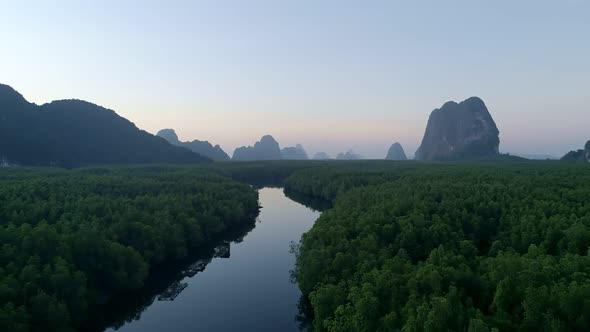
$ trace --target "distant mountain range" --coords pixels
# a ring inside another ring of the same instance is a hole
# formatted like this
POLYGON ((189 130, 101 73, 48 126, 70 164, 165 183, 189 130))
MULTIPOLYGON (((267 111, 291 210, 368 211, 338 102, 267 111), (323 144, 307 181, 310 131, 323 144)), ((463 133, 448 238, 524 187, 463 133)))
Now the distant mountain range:
POLYGON ((511 153, 512 155, 528 159, 533 160, 556 160, 560 158, 552 155, 542 154, 536 154, 516 153, 511 153))
POLYGON ((278 160, 282 159, 281 155, 281 151, 278 142, 270 135, 264 135, 259 142, 258 140, 253 146, 243 146, 236 149, 233 154, 232 159, 237 161, 260 160, 278 160))
POLYGON ((281 150, 281 158, 285 160, 307 160, 308 156, 301 144, 298 144, 294 147, 286 147, 282 149, 281 150))
POLYGON ((243 146, 236 149, 233 154, 232 160, 239 161, 266 160, 307 160, 308 156, 306 152, 300 144, 294 147, 288 147, 281 149, 278 142, 270 135, 265 135, 252 146, 243 146))
MULTIPOLYGON (((32 166, 78 167, 88 165, 162 163, 198 163, 212 161, 227 161, 231 158, 217 145, 204 141, 181 142, 173 129, 163 129, 158 132, 157 137, 137 128, 133 123, 118 115, 113 111, 82 100, 60 100, 39 106, 29 102, 19 93, 9 86, 0 84, 0 167, 13 165, 32 166)), ((431 112, 422 141, 415 155, 415 159, 429 161, 460 160, 524 160, 513 156, 499 154, 499 131, 484 102, 479 97, 472 97, 460 103, 450 101, 431 112)), ((235 149, 231 160, 307 160, 309 155, 301 145, 281 148, 278 142, 270 135, 265 135, 252 146, 245 146, 235 149)), ((590 162, 590 140, 583 149, 568 152, 561 160, 590 162)), ((391 160, 407 160, 402 144, 396 142, 390 147, 385 158, 391 160)), ((335 159, 348 160, 363 159, 357 152, 350 150, 337 155, 335 159)), ((325 152, 317 152, 312 159, 330 159, 325 152)), ((531 159, 550 159, 550 156, 521 155, 531 159)))
POLYGON ((362 156, 358 154, 352 150, 349 150, 343 153, 338 153, 336 159, 339 160, 355 160, 362 159, 362 156))
POLYGON ((313 159, 318 160, 326 160, 331 159, 329 155, 327 153, 323 152, 318 152, 314 154, 313 159))
POLYGON ((171 144, 176 146, 180 146, 188 149, 201 155, 216 161, 227 161, 231 158, 223 151, 219 145, 214 146, 207 141, 203 141, 195 140, 191 142, 180 142, 176 133, 173 129, 162 129, 156 135, 167 140, 171 144))
POLYGON ((137 128, 133 123, 117 115, 114 111, 80 100, 60 100, 39 106, 29 102, 19 93, 9 86, 0 84, 0 163, 4 165, 77 167, 88 165, 112 164, 167 163, 200 163, 210 161, 209 159, 183 148, 173 146, 164 140, 137 128))

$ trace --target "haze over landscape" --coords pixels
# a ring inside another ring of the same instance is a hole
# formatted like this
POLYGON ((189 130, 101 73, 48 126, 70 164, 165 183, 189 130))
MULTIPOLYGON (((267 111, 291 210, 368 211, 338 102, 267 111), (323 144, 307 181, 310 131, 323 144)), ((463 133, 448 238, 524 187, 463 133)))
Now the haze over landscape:
POLYGON ((269 133, 285 148, 302 144, 310 156, 323 151, 333 157, 350 149, 367 158, 383 158, 391 144, 400 141, 410 159, 419 147, 430 112, 451 100, 460 102, 474 95, 484 100, 500 131, 500 152, 557 156, 579 148, 587 141, 590 118, 590 42, 590 4, 583 1, 496 1, 487 3, 468 1, 409 3, 382 1, 373 2, 309 1, 286 2, 262 1, 221 3, 192 1, 168 3, 142 1, 85 3, 75 1, 22 3, 3 4, 0 23, 0 34, 4 50, 0 64, 1 82, 10 85, 36 104, 71 98, 86 100, 113 110, 153 135, 163 128, 174 128, 181 141, 205 140, 220 145, 229 156, 238 147, 252 144, 269 133))
POLYGON ((578 0, 548 1, 287 1, 40 1, 4 2, 0 10, 0 332, 247 332, 270 331, 293 332, 459 331, 466 332, 590 331, 590 2, 578 0))

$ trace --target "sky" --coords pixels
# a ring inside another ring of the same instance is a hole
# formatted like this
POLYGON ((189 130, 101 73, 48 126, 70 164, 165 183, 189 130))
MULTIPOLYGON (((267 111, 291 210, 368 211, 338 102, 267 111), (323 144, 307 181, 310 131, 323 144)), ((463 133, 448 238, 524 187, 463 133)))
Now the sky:
POLYGON ((450 100, 461 101, 475 95, 484 100, 500 131, 500 152, 561 156, 569 150, 580 148, 590 137, 590 0, 529 0, 337 1, 308 0, 238 1, 0 1, 0 82, 11 86, 37 105, 60 99, 83 99, 111 109, 154 135, 161 128, 174 128, 182 140, 210 140, 231 155, 236 146, 251 145, 263 135, 272 134, 283 147, 302 143, 310 155, 321 150, 334 155, 349 148, 368 158, 383 158, 390 144, 399 141, 411 157, 421 142, 430 112, 450 100))

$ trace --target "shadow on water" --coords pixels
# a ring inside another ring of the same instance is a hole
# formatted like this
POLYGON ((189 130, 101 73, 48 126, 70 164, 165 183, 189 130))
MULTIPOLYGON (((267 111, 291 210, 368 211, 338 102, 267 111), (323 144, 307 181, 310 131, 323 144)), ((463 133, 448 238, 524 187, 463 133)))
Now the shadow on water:
POLYGON ((153 270, 145 285, 141 290, 120 295, 111 299, 106 303, 98 306, 92 310, 93 314, 80 330, 90 332, 104 331, 108 328, 117 329, 129 322, 140 319, 143 312, 156 301, 162 301, 173 300, 187 285, 180 282, 185 278, 191 278, 205 269, 207 264, 217 258, 229 258, 231 253, 231 243, 241 243, 246 235, 256 227, 256 219, 254 218, 249 222, 234 228, 218 236, 212 245, 199 248, 190 255, 190 259, 160 265, 153 270))
POLYGON ((307 195, 294 191, 284 189, 284 193, 286 197, 311 209, 315 211, 322 212, 332 207, 332 202, 327 200, 312 196, 307 195))

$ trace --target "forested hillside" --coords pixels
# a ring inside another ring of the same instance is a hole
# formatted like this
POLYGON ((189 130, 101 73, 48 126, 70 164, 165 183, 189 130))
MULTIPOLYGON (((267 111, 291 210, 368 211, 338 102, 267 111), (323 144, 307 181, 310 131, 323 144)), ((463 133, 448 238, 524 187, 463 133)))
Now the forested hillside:
POLYGON ((84 169, 73 171, 4 170, 0 172, 0 305, 0 331, 73 331, 83 322, 94 304, 107 301, 111 296, 142 287, 152 268, 166 261, 183 258, 232 226, 253 222, 258 209, 257 194, 251 187, 198 169, 181 169, 153 167, 126 169, 84 169))
POLYGON ((590 327, 590 168, 584 165, 578 167, 554 163, 530 163, 518 165, 416 165, 412 168, 375 172, 364 172, 329 169, 299 172, 286 180, 286 189, 335 200, 335 206, 322 214, 312 229, 302 237, 295 276, 304 294, 309 297, 313 310, 315 331, 588 331, 590 327))
POLYGON ((77 100, 61 100, 38 106, 29 102, 21 95, 9 86, 0 84, 0 165, 41 166, 53 166, 70 168, 92 165, 158 163, 191 164, 210 161, 209 159, 184 148, 173 146, 164 140, 137 128, 134 124, 118 115, 113 111, 88 102, 77 100))

